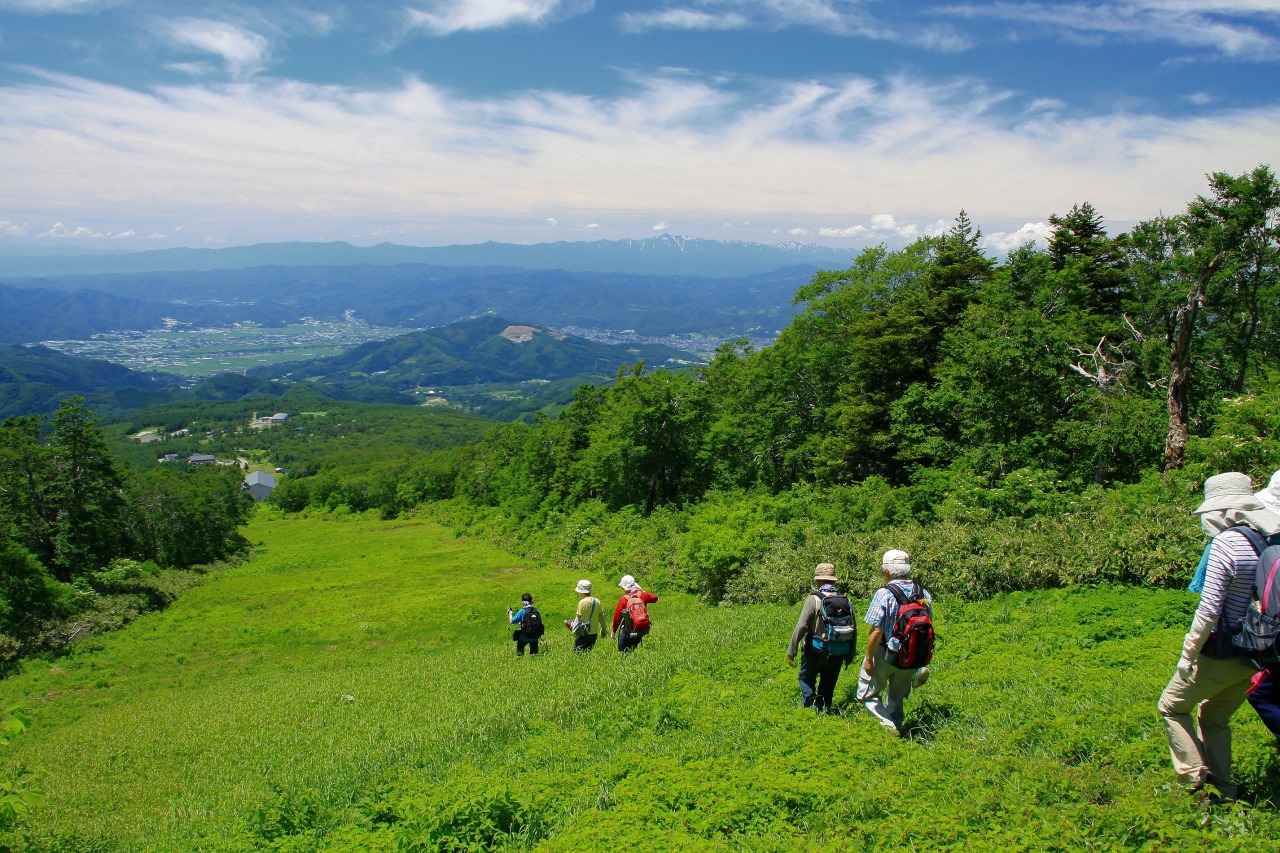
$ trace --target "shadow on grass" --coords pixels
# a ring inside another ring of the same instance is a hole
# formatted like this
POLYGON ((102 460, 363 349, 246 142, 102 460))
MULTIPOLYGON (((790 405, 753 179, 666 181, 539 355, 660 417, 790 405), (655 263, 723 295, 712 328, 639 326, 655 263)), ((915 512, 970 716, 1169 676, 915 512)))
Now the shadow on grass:
POLYGON ((927 742, 932 740, 936 733, 956 716, 958 710, 953 706, 926 699, 917 708, 906 721, 901 733, 902 738, 927 742))

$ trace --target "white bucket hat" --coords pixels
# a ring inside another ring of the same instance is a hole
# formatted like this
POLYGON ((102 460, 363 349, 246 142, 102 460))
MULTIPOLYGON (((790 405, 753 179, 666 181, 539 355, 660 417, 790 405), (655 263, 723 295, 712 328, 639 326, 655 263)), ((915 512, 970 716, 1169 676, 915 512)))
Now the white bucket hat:
POLYGON ((626 591, 630 591, 639 587, 634 576, 628 574, 623 576, 618 584, 619 587, 626 591))
POLYGON ((575 592, 579 594, 591 594, 592 590, 592 584, 590 580, 584 579, 578 581, 575 588, 575 592))
POLYGON ((1264 509, 1266 505, 1254 495, 1251 479, 1246 475, 1238 472, 1228 472, 1212 476, 1204 482, 1204 502, 1194 510, 1193 514, 1201 514, 1232 509, 1243 510, 1257 510, 1264 509))
POLYGON ((1280 514, 1280 469, 1271 476, 1268 486, 1261 490, 1255 493, 1255 498, 1268 509, 1273 512, 1280 514))

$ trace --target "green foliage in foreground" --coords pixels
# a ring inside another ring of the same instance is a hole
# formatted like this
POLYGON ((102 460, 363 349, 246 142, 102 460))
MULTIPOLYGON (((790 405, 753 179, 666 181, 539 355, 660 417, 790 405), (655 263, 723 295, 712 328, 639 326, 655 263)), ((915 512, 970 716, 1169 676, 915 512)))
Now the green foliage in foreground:
MULTIPOLYGON (((3 837, 11 849, 30 851, 295 851, 679 849, 718 850, 942 849, 971 850, 1271 850, 1280 834, 1280 756, 1247 708, 1236 716, 1236 768, 1247 801, 1228 808, 1200 807, 1175 789, 1155 701, 1169 674, 1195 598, 1187 593, 1119 587, 1011 593, 973 604, 938 596, 940 645, 932 680, 908 702, 909 740, 891 739, 850 701, 851 671, 837 692, 845 713, 819 717, 799 707, 795 676, 782 656, 796 609, 774 605, 705 607, 692 597, 660 589, 653 635, 628 659, 605 646, 585 658, 569 654, 567 638, 554 631, 546 656, 515 659, 504 610, 529 589, 552 624, 568 614, 577 569, 517 565, 513 557, 456 537, 427 519, 282 518, 262 512, 248 529, 258 556, 184 596, 173 606, 54 662, 28 662, 23 673, 0 683, 0 702, 22 705, 33 726, 3 757, 4 769, 26 768, 48 796, 23 829, 3 837)), ((608 602, 616 577, 592 576, 608 602)))

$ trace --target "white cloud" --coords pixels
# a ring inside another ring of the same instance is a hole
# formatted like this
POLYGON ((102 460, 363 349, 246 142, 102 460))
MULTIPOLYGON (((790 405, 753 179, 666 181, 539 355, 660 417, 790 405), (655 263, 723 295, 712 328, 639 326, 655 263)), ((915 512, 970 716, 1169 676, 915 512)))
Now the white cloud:
POLYGON ((795 227, 790 229, 789 229, 787 233, 792 236, 807 236, 808 232, 805 228, 795 227))
POLYGON ((660 30, 680 30, 697 31, 753 29, 774 31, 795 27, 814 29, 828 34, 911 44, 931 50, 944 51, 964 50, 971 46, 971 39, 957 32, 950 26, 915 21, 908 27, 892 27, 874 18, 868 10, 872 0, 682 0, 673 0, 655 11, 624 13, 618 17, 623 31, 638 33, 660 30))
POLYGON ((1074 2, 1064 3, 1015 3, 1003 2, 958 5, 941 10, 949 14, 986 21, 998 21, 1025 24, 1041 33, 1075 39, 1118 39, 1141 42, 1167 42, 1191 48, 1207 48, 1235 58, 1268 61, 1280 60, 1280 40, 1254 25, 1260 19, 1272 24, 1280 18, 1280 5, 1272 0, 1220 0, 1204 3, 1187 0, 1129 0, 1123 3, 1074 2))
POLYGON ((0 10, 9 10, 34 14, 76 13, 108 5, 114 5, 113 0, 0 0, 0 10))
POLYGON ((543 225, 551 208, 560 222, 606 223, 610 237, 646 231, 663 217, 678 216, 681 228, 720 234, 724 222, 742 222, 743 240, 802 222, 833 223, 815 232, 820 238, 896 242, 943 229, 962 207, 990 239, 1087 200, 1116 227, 1180 208, 1205 190, 1204 174, 1221 169, 1238 173, 1275 158, 1280 105, 1172 118, 1122 112, 1082 119, 1036 109, 1019 115, 1007 95, 962 81, 934 87, 901 77, 877 80, 855 77, 764 86, 750 91, 743 81, 668 75, 633 78, 626 94, 609 100, 544 90, 491 99, 461 98, 412 78, 388 90, 367 90, 258 79, 216 86, 190 85, 142 92, 56 75, 0 87, 0 149, 8 221, 99 222, 98 230, 59 227, 50 237, 168 230, 167 222, 185 221, 192 243, 211 231, 240 240, 341 238, 381 223, 413 236, 505 239, 543 225))
POLYGON ((558 223, 557 218, 548 218, 546 223, 550 226, 555 227, 558 223))
POLYGON ((580 226, 585 229, 592 230, 596 230, 600 228, 599 224, 595 222, 580 226))
POLYGON ((462 31, 493 29, 517 25, 534 26, 589 11, 594 5, 593 0, 436 0, 425 5, 412 7, 407 12, 410 28, 422 29, 433 35, 442 36, 462 31))
POLYGON ((664 220, 652 226, 651 230, 655 232, 659 232, 667 230, 667 224, 664 220))
POLYGON ((999 255, 1006 255, 1010 252, 1028 243, 1032 243, 1042 248, 1047 246, 1053 230, 1051 226, 1044 221, 1026 223, 1017 230, 1010 232, 998 232, 984 235, 982 242, 985 248, 996 250, 999 255))
MULTIPOLYGON (((270 45, 267 39, 257 33, 223 22, 198 19, 190 19, 182 21, 165 24, 165 33, 176 46, 205 52, 218 56, 232 76, 241 77, 255 73, 265 65, 270 45)), ((189 64, 184 66, 197 71, 202 66, 189 64)))
POLYGON ((29 231, 29 226, 25 223, 13 222, 4 220, 0 220, 0 233, 9 236, 26 236, 29 231))

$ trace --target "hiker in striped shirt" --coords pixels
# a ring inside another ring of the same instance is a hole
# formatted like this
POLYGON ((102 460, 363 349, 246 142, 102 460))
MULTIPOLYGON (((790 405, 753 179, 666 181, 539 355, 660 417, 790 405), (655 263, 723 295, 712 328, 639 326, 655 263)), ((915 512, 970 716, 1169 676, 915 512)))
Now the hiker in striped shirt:
POLYGON ((1237 790, 1231 775, 1231 749, 1230 716, 1243 702, 1256 670, 1248 660, 1233 654, 1229 634, 1238 627, 1251 600, 1254 574, 1262 537, 1280 531, 1280 518, 1255 497, 1248 475, 1232 472, 1209 477, 1204 486, 1205 501, 1195 510, 1207 535, 1213 537, 1208 554, 1203 590, 1175 672, 1157 704, 1165 724, 1173 765, 1181 784, 1193 793, 1212 783, 1219 793, 1213 800, 1234 800, 1237 790))

